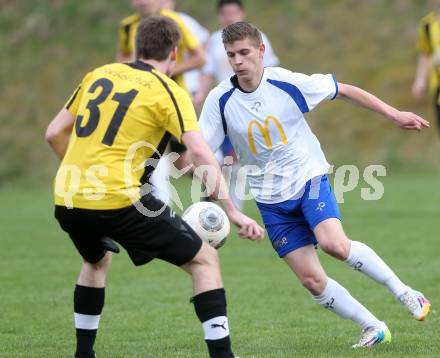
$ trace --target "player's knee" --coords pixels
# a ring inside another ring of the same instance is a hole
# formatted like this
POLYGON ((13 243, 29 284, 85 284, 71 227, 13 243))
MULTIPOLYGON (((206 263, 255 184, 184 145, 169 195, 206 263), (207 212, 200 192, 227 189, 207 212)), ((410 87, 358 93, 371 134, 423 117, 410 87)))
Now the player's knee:
POLYGON ((89 270, 96 271, 96 272, 101 271, 107 272, 108 269, 111 263, 111 259, 112 257, 111 252, 107 251, 103 258, 98 262, 94 263, 90 263, 86 261, 84 261, 84 265, 88 266, 89 270))
POLYGON ((305 288, 309 291, 314 295, 318 295, 323 292, 326 284, 326 280, 325 276, 317 275, 307 275, 300 278, 301 282, 305 288))
POLYGON ((206 266, 218 266, 219 264, 219 258, 217 250, 207 244, 204 244, 202 248, 203 248, 203 251, 201 256, 199 260, 200 264, 206 266))
POLYGON ((319 241, 319 245, 323 251, 332 256, 339 259, 344 260, 348 257, 350 244, 348 238, 344 237, 345 238, 333 237, 329 237, 319 241))
POLYGON ((213 248, 207 244, 203 244, 201 248, 197 254, 192 261, 187 264, 185 270, 191 274, 195 270, 200 269, 206 271, 210 269, 217 269, 219 266, 219 257, 217 251, 213 248))

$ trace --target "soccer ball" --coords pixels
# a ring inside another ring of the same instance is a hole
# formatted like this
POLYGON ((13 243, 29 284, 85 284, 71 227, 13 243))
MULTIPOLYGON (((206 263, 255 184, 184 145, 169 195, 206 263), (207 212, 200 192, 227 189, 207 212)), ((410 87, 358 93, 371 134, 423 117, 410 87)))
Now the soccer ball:
POLYGON ((193 204, 186 209, 183 214, 182 217, 198 235, 203 240, 216 249, 220 248, 225 242, 230 231, 230 225, 228 217, 222 208, 215 204, 210 202, 199 202, 193 204))

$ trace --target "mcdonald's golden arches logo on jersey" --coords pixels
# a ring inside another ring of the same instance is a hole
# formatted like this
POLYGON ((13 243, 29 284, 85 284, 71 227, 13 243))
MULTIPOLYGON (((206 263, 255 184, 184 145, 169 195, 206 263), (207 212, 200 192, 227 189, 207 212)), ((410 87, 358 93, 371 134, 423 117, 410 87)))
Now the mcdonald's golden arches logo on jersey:
POLYGON ((282 142, 285 145, 289 144, 283 128, 281 124, 277 118, 271 115, 266 117, 264 122, 264 126, 260 124, 257 120, 253 120, 249 122, 248 127, 248 139, 251 152, 254 155, 258 154, 255 145, 253 129, 254 125, 258 128, 263 137, 267 150, 272 150, 273 145, 272 140, 270 134, 270 130, 269 125, 272 121, 277 128, 277 129, 282 142))

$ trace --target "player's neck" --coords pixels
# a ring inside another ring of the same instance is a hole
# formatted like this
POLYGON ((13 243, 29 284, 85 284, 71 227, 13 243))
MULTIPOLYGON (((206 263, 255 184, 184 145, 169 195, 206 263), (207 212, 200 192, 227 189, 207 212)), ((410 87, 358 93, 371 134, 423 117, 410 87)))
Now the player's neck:
POLYGON ((169 65, 168 61, 159 61, 152 59, 144 60, 146 59, 138 59, 138 60, 151 66, 158 71, 168 75, 167 72, 169 65))
POLYGON ((256 90, 259 86, 261 82, 264 72, 264 68, 262 67, 258 72, 252 79, 246 80, 238 78, 238 82, 240 86, 240 88, 247 92, 252 92, 256 90))

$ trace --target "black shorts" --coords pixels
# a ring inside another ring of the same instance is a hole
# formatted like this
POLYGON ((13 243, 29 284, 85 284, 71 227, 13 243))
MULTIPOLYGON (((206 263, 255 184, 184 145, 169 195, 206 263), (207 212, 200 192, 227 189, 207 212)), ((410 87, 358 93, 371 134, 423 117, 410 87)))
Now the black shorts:
POLYGON ((170 148, 171 152, 174 152, 178 154, 181 154, 186 151, 186 146, 178 141, 175 137, 171 137, 170 142, 169 140, 170 148))
POLYGON ((134 265, 143 265, 156 258, 166 261, 175 265, 180 266, 192 260, 201 247, 202 241, 194 231, 171 209, 162 202, 150 194, 145 196, 135 205, 124 208, 111 210, 68 209, 63 206, 55 206, 55 216, 63 230, 67 232, 81 255, 87 262, 96 263, 102 259, 106 252, 101 243, 102 237, 108 237, 119 243, 128 253, 134 265), (151 212, 160 212, 161 208, 166 208, 157 216, 145 215, 135 207, 140 204, 151 212))

